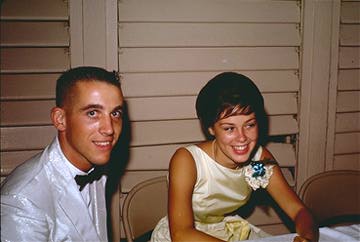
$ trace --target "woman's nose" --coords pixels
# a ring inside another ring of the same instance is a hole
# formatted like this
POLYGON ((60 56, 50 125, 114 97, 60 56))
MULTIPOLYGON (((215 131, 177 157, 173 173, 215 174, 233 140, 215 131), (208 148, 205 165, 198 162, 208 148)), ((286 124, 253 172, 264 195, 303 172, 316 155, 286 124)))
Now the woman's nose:
POLYGON ((241 129, 238 129, 237 135, 237 139, 241 141, 246 141, 247 137, 245 132, 243 128, 239 128, 241 129))

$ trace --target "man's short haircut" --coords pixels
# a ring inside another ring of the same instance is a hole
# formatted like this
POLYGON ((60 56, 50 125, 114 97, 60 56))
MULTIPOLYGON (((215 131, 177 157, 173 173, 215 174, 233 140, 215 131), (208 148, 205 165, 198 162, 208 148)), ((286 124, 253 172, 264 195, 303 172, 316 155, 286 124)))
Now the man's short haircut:
POLYGON ((83 67, 78 67, 70 69, 63 73, 58 79, 56 85, 56 107, 62 107, 67 96, 70 92, 72 87, 74 87, 77 82, 82 81, 95 81, 104 82, 115 86, 120 89, 120 80, 116 71, 110 72, 104 69, 99 67, 87 66, 81 66, 83 67))

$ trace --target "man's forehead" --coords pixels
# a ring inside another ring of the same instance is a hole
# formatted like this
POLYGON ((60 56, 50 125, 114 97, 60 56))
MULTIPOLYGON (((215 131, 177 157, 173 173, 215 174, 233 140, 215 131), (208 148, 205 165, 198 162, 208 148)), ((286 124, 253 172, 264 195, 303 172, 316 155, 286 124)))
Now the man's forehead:
POLYGON ((81 80, 76 83, 75 84, 72 89, 73 89, 72 91, 82 92, 88 89, 98 89, 100 90, 104 88, 104 87, 113 89, 118 90, 121 94, 122 96, 122 91, 120 87, 108 82, 96 80, 81 80))
POLYGON ((121 88, 106 82, 86 80, 87 81, 79 81, 71 88, 67 94, 65 99, 65 103, 70 102, 73 106, 77 102, 82 101, 88 103, 92 103, 96 104, 96 101, 93 99, 98 97, 107 98, 114 96, 118 98, 116 107, 123 104, 123 96, 121 88), (109 88, 113 90, 119 94, 117 95, 110 95, 109 88))

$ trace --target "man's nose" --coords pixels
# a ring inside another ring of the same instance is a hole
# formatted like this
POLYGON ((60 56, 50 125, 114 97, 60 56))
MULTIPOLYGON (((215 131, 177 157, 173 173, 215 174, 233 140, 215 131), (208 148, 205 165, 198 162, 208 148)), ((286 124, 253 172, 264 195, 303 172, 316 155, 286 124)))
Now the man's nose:
POLYGON ((107 136, 112 135, 114 133, 114 129, 113 124, 111 117, 105 117, 101 120, 100 127, 100 133, 107 136))

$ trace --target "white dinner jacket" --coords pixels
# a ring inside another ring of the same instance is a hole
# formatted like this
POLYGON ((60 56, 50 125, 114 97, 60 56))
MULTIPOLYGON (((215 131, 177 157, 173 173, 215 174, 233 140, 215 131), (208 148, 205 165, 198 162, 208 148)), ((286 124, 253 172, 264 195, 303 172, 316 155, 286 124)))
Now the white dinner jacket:
POLYGON ((51 144, 41 153, 35 156, 18 167, 12 173, 4 182, 1 188, 1 241, 35 241, 39 242, 44 241, 83 241, 90 242, 107 241, 105 189, 106 176, 102 176, 99 180, 95 181, 91 188, 94 195, 93 200, 93 208, 94 223, 91 218, 87 208, 76 183, 65 162, 68 162, 62 152, 57 138, 55 138, 51 144))

